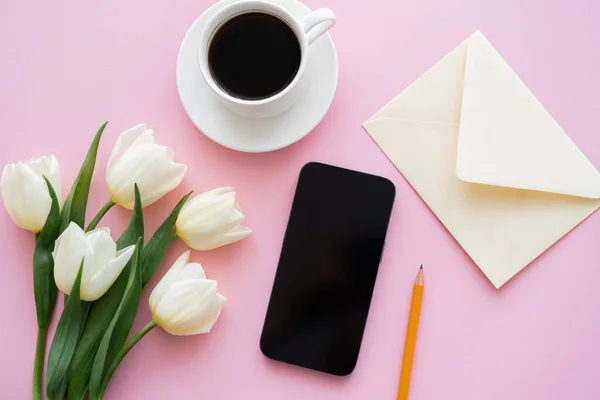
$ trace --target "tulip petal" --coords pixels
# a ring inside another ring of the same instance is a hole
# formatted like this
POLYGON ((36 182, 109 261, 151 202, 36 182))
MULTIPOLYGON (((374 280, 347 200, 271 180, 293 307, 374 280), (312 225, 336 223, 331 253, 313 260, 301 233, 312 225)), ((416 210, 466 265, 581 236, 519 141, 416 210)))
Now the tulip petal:
POLYGON ((83 230, 76 224, 71 222, 65 231, 60 235, 55 244, 55 248, 53 253, 54 263, 54 277, 57 287, 64 293, 69 295, 81 264, 81 260, 85 257, 84 270, 85 271, 87 259, 92 258, 93 250, 87 241, 83 230))
POLYGON ((188 263, 180 274, 178 280, 206 279, 206 275, 204 270, 200 263, 188 263))
POLYGON ((104 295, 118 277, 131 258, 137 246, 133 245, 123 249, 118 252, 116 257, 108 262, 87 281, 85 283, 85 287, 82 282, 81 293, 81 299, 88 301, 95 301, 104 295))
POLYGON ((232 188, 220 188, 197 196, 185 205, 177 221, 176 228, 177 235, 192 248, 199 250, 209 250, 244 238, 251 232, 246 228, 239 229, 240 225, 246 220, 239 205, 235 201, 235 193, 232 188))
POLYGON ((62 204, 62 192, 60 178, 60 170, 58 162, 53 154, 48 157, 44 156, 37 159, 33 159, 26 162, 25 165, 26 165, 36 172, 38 176, 46 176, 51 183, 54 190, 56 194, 59 204, 62 204))
POLYGON ((164 295, 178 279, 181 272, 185 267, 189 260, 191 252, 188 250, 179 257, 155 287, 152 292, 149 299, 149 305, 152 312, 155 310, 157 305, 161 300, 164 295))
POLYGON ((147 129, 145 125, 145 124, 143 125, 146 130, 133 141, 127 150, 134 148, 143 144, 155 144, 155 139, 153 135, 153 130, 151 129, 147 129))
POLYGON ((9 164, 4 168, 0 185, 5 206, 12 219, 19 227, 36 232, 41 231, 49 211, 50 197, 42 175, 46 176, 51 183, 56 193, 59 204, 61 200, 60 171, 56 157, 52 156, 29 160, 25 163, 9 164))
POLYGON ((204 193, 203 195, 211 196, 214 195, 221 195, 229 193, 233 193, 235 196, 235 189, 232 187, 222 187, 214 189, 213 189, 204 193))
POLYGON ((164 172, 161 177, 156 178, 161 180, 162 184, 156 187, 154 191, 147 193, 145 205, 149 205, 155 202, 174 189, 181 183, 187 171, 187 166, 183 164, 171 161, 170 164, 164 167, 164 172))
POLYGON ((201 212, 223 202, 230 204, 235 203, 235 190, 231 187, 222 187, 205 192, 198 195, 188 202, 186 203, 186 207, 190 214, 194 214, 198 212, 201 212))
POLYGON ((180 215, 181 219, 185 222, 196 223, 201 222, 205 217, 234 204, 235 202, 235 193, 233 188, 228 187, 224 188, 219 188, 200 194, 185 204, 180 215))
POLYGON ((2 178, 1 187, 3 200, 8 213, 17 226, 35 232, 39 232, 43 227, 51 206, 51 200, 45 182, 42 177, 29 167, 20 162, 15 165, 5 167, 2 178))
POLYGON ((136 147, 134 151, 125 152, 118 161, 112 167, 107 169, 106 180, 111 195, 111 199, 125 208, 132 209, 134 200, 133 193, 133 183, 137 183, 142 197, 143 207, 148 206, 179 185, 185 174, 187 166, 173 162, 171 150, 163 146, 144 143, 136 147))
MULTIPOLYGON (((107 169, 111 169, 114 164, 119 161, 122 155, 132 146, 134 142, 144 134, 147 130, 146 125, 144 124, 140 124, 127 130, 120 135, 117 139, 117 141, 112 151, 107 165, 107 169)), ((150 139, 153 143, 152 135, 150 133, 150 139)), ((148 141, 148 138, 144 138, 143 142, 144 141, 148 141)))
POLYGON ((86 259, 82 280, 82 288, 85 287, 88 281, 101 270, 105 267, 105 265, 115 259, 117 251, 116 244, 110 236, 110 230, 107 228, 100 228, 86 233, 86 240, 93 250, 92 256, 86 259))
POLYGON ((186 204, 186 208, 189 210, 190 214, 194 214, 224 202, 230 204, 235 204, 235 192, 233 188, 229 187, 222 187, 205 192, 195 197, 186 204))
POLYGON ((182 329, 176 331, 170 334, 178 336, 185 336, 209 333, 219 317, 223 307, 227 300, 225 297, 217 293, 213 301, 209 312, 205 315, 198 314, 197 319, 193 319, 182 325, 182 329))
POLYGON ((217 293, 217 282, 213 280, 199 279, 194 280, 175 282, 169 291, 165 293, 163 297, 157 306, 153 315, 155 322, 162 328, 169 333, 174 333, 180 330, 183 325, 188 321, 196 318, 200 315, 208 315, 212 310, 211 308, 213 300, 217 293))
POLYGON ((200 231, 204 234, 212 235, 216 232, 227 231, 234 228, 244 222, 245 216, 236 208, 235 197, 235 193, 228 193, 220 196, 202 197, 201 195, 193 199, 185 205, 178 219, 178 224, 182 231, 200 231))
POLYGON ((187 245, 196 250, 207 251, 236 242, 245 238, 251 234, 252 230, 244 226, 240 226, 228 232, 222 233, 211 236, 201 237, 203 238, 196 237, 196 240, 193 239, 188 242, 182 236, 182 239, 187 245))

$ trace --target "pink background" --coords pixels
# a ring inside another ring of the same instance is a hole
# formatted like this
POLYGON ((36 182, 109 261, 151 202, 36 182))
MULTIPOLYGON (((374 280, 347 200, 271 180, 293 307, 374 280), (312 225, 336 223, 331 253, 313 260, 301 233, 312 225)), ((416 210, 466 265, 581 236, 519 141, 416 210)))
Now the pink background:
MULTIPOLYGON (((305 0, 310 8, 328 6, 336 12, 339 21, 332 34, 338 50, 340 77, 336 98, 327 116, 311 135, 287 149, 269 154, 242 154, 222 148, 199 133, 183 111, 175 87, 175 63, 179 45, 190 24, 213 2, 209 0, 144 0, 64 1, 3 0, 0 4, 0 165, 54 152, 61 164, 64 193, 70 185, 94 133, 103 120, 110 120, 100 151, 88 214, 93 215, 107 197, 102 174, 118 133, 143 121, 155 130, 158 141, 175 149, 177 160, 190 166, 182 186, 145 212, 150 235, 183 193, 193 188, 198 192, 225 185, 234 185, 254 234, 243 242, 208 253, 193 252, 192 259, 203 263, 210 278, 219 279, 220 291, 230 299, 221 318, 210 335, 183 338, 173 337, 157 329, 149 334, 128 356, 113 379, 106 397, 110 399, 395 399, 412 282, 419 264, 425 263, 426 287, 410 399, 492 399, 600 399, 600 214, 596 213, 501 289, 495 290, 359 125, 476 29, 480 28, 596 167, 600 167, 598 120, 600 113, 600 3, 596 0, 447 0, 393 1, 305 0), (273 362, 261 356, 258 343, 298 172, 311 159, 387 176, 397 184, 398 197, 357 368, 348 378, 337 378, 273 362)), ((0 212, 2 271, 0 282, 0 398, 23 399, 29 397, 36 329, 31 270, 33 235, 15 227, 4 211, 0 212)), ((186 246, 179 242, 169 249, 165 262, 146 290, 134 329, 138 329, 151 318, 146 304, 149 291, 186 246)), ((129 218, 127 210, 113 209, 105 221, 119 235, 129 218)))

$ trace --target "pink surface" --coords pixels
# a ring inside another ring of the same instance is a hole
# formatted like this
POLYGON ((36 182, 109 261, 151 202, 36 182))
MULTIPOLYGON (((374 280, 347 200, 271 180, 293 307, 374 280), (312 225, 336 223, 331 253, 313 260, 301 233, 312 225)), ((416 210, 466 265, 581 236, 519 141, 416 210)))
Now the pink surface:
MULTIPOLYGON (((0 2, 0 113, 0 165, 53 152, 61 163, 64 188, 70 185, 95 130, 105 120, 111 120, 101 146, 89 209, 92 215, 107 198, 102 176, 109 153, 119 132, 143 121, 155 130, 157 139, 175 149, 177 160, 190 166, 183 185, 145 213, 150 234, 184 192, 193 189, 199 192, 221 185, 234 185, 254 234, 243 242, 208 253, 193 252, 192 259, 203 263, 210 278, 219 279, 220 291, 230 299, 220 320, 210 335, 178 338, 155 329, 128 356, 113 379, 106 397, 110 399, 395 399, 411 287, 418 265, 424 262, 426 285, 411 393, 411 400, 600 399, 600 214, 596 213, 501 289, 495 290, 359 125, 476 29, 480 28, 596 167, 600 167, 600 138, 598 131, 600 72, 600 3, 594 0, 451 0, 391 1, 306 0, 311 9, 328 5, 340 18, 332 33, 339 54, 340 80, 335 102, 321 125, 304 140, 282 151, 260 155, 240 154, 220 147, 200 134, 186 116, 177 96, 174 73, 179 44, 192 21, 212 3, 208 0, 4 1, 0 2), (258 341, 298 172, 303 164, 313 159, 386 176, 397 184, 398 197, 357 368, 348 378, 337 378, 273 362, 260 355, 258 341)), ((15 227, 3 210, 0 214, 2 273, 0 280, 0 385, 3 399, 24 399, 29 396, 36 327, 31 273, 32 235, 15 227)), ((185 246, 179 242, 170 248, 165 262, 147 289, 134 329, 139 329, 149 318, 146 296, 185 246)), ((130 213, 115 208, 106 220, 117 235, 124 228, 130 213)))

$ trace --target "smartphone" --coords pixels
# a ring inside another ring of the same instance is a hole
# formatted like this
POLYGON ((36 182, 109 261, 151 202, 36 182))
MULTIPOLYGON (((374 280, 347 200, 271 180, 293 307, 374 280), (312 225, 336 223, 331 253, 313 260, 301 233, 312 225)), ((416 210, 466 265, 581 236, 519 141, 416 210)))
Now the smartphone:
POLYGON ((267 358, 339 376, 348 375, 354 370, 358 357, 377 274, 384 247, 386 234, 395 196, 395 188, 392 182, 384 178, 324 164, 311 162, 301 170, 279 261, 260 341, 261 350, 267 358))

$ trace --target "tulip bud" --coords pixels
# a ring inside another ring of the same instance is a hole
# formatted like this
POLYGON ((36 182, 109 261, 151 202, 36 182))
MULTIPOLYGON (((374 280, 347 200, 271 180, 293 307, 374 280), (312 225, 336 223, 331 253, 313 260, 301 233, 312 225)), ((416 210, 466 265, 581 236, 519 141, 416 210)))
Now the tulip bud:
POLYGON ((145 124, 141 124, 122 133, 114 147, 108 162, 105 177, 111 200, 127 209, 132 210, 134 205, 134 184, 137 183, 140 191, 142 203, 144 207, 153 203, 180 184, 187 170, 187 166, 173 162, 174 152, 170 149, 155 143, 152 130, 147 129, 145 124))
POLYGON ((149 304, 155 323, 170 334, 180 336, 208 333, 216 322, 227 298, 217 293, 217 281, 206 279, 205 273, 201 265, 197 263, 189 263, 190 251, 187 251, 180 256, 151 293, 149 304))
POLYGON ((0 182, 2 196, 5 207, 11 218, 17 226, 37 233, 41 231, 44 225, 51 207, 52 201, 43 175, 50 181, 58 199, 59 205, 61 201, 61 190, 59 165, 54 155, 30 160, 24 163, 10 164, 5 166, 0 182))
POLYGON ((53 253, 54 263, 54 276, 57 287, 65 294, 70 295, 72 287, 79 270, 82 258, 84 261, 80 291, 80 299, 87 301, 94 301, 103 296, 117 278, 133 254, 136 245, 130 246, 118 251, 116 245, 111 236, 109 228, 100 228, 86 233, 76 224, 71 222, 55 243, 55 248, 53 253))
POLYGON ((196 197, 185 204, 180 213, 176 222, 176 234, 190 247, 197 250, 209 250, 238 241, 248 236, 252 231, 248 228, 241 225, 244 221, 245 217, 240 207, 235 201, 235 192, 233 188, 225 187, 207 192, 196 197))

